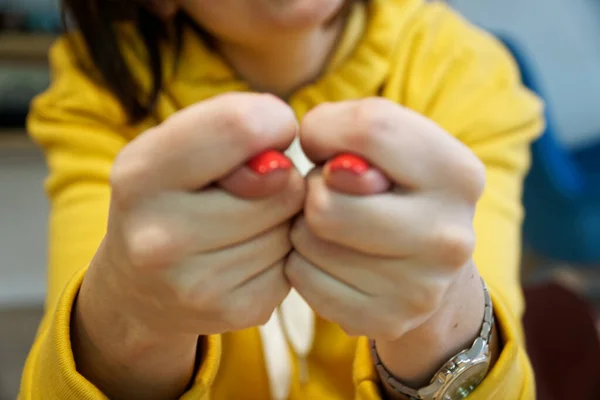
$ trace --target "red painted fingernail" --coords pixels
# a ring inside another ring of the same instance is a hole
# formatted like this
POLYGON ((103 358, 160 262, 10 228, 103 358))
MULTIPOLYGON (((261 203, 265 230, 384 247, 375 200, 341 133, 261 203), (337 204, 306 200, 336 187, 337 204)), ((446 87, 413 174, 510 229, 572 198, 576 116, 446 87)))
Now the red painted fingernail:
POLYGON ((358 156, 352 154, 346 153, 337 156, 329 162, 329 170, 332 172, 340 170, 344 170, 360 176, 367 172, 370 168, 370 165, 362 158, 358 156))
POLYGON ((273 150, 266 150, 253 158, 247 163, 248 167, 258 174, 265 175, 278 170, 289 170, 292 166, 292 161, 279 151, 273 150))

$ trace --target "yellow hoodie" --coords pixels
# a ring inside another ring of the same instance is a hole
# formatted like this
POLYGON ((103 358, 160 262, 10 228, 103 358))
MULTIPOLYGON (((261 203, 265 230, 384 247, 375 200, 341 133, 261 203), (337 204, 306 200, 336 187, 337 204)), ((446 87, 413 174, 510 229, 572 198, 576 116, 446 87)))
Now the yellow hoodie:
MULTIPOLYGON (((318 104, 380 95, 429 117, 471 148, 487 167, 487 187, 476 211, 475 222, 477 241, 474 259, 491 290, 503 344, 500 359, 469 400, 529 400, 535 397, 532 371, 525 350, 520 321, 524 309, 519 283, 519 263, 522 181, 529 164, 529 144, 542 131, 542 104, 521 86, 517 68, 504 48, 494 38, 468 24, 445 5, 417 0, 372 0, 368 6, 354 7, 340 44, 327 72, 315 83, 297 91, 289 100, 299 119, 318 104)), ((176 111, 221 93, 251 89, 191 32, 186 34, 177 73, 170 73, 158 103, 156 115, 132 127, 123 110, 108 90, 79 69, 64 39, 59 40, 51 52, 53 83, 49 90, 34 101, 29 121, 30 134, 46 151, 50 172, 46 189, 51 200, 49 268, 47 310, 24 370, 20 398, 26 400, 107 399, 101 392, 77 372, 70 345, 69 323, 71 310, 85 271, 105 232, 110 195, 109 176, 113 160, 128 142, 150 127, 160 123, 176 111)), ((349 338, 337 326, 316 317, 306 362, 309 373, 307 381, 300 381, 297 357, 292 353, 289 399, 348 399, 371 400, 380 399, 377 374, 372 365, 366 338, 349 338)), ((275 395, 267 357, 269 340, 257 328, 205 338, 203 362, 191 389, 181 399, 268 399, 275 395)), ((139 39, 129 32, 127 59, 137 75, 146 82, 150 82, 139 39)), ((173 52, 165 53, 165 65, 171 65, 173 52)))

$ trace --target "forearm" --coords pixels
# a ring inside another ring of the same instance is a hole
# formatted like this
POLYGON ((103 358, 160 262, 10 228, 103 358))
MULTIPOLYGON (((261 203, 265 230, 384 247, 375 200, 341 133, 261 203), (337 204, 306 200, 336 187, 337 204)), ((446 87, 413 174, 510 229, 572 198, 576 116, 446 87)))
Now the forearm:
MULTIPOLYGON (((377 341, 377 350, 381 360, 388 370, 403 383, 414 388, 426 386, 440 367, 455 355, 464 350, 470 348, 481 329, 484 310, 484 296, 481 282, 477 269, 473 266, 464 270, 454 286, 451 290, 445 303, 427 322, 393 342, 377 341)), ((492 336, 491 349, 493 364, 499 353, 499 342, 495 325, 492 336)), ((385 387, 392 399, 396 393, 389 387, 385 387)))
POLYGON ((119 305, 118 300, 108 292, 94 275, 95 271, 91 268, 84 280, 73 311, 71 326, 71 340, 77 371, 96 386, 110 399, 175 399, 180 397, 186 390, 193 378, 196 356, 197 336, 168 336, 152 335, 136 326, 119 305))

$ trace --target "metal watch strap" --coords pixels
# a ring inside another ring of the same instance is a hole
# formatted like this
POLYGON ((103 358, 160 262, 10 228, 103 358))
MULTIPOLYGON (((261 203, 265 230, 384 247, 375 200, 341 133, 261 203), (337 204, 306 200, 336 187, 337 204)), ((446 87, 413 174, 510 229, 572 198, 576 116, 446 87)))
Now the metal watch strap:
MULTIPOLYGON (((376 344, 374 340, 370 340, 371 353, 373 361, 381 379, 385 382, 400 395, 405 397, 410 400, 422 400, 423 398, 419 393, 421 390, 426 391, 430 386, 420 389, 413 389, 403 384, 392 375, 382 363, 376 348, 376 344)), ((493 306, 490 294, 486 284, 482 278, 482 283, 484 294, 485 305, 483 323, 479 335, 474 341, 474 345, 482 340, 489 345, 492 332, 492 328, 494 321, 493 306)), ((433 376, 432 383, 439 374, 448 369, 453 369, 449 361, 433 376)))

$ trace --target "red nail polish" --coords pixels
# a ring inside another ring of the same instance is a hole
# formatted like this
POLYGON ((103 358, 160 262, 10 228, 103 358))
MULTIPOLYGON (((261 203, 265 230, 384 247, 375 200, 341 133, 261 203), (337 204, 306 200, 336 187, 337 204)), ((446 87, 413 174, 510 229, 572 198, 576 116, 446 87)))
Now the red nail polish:
POLYGON ((248 167, 258 174, 265 175, 278 170, 287 170, 292 167, 292 163, 285 155, 278 151, 274 150, 266 150, 253 158, 247 163, 248 167))
POLYGON ((348 171, 360 176, 367 172, 370 168, 370 165, 362 158, 352 154, 346 153, 337 156, 329 162, 329 170, 332 172, 340 170, 348 171))

